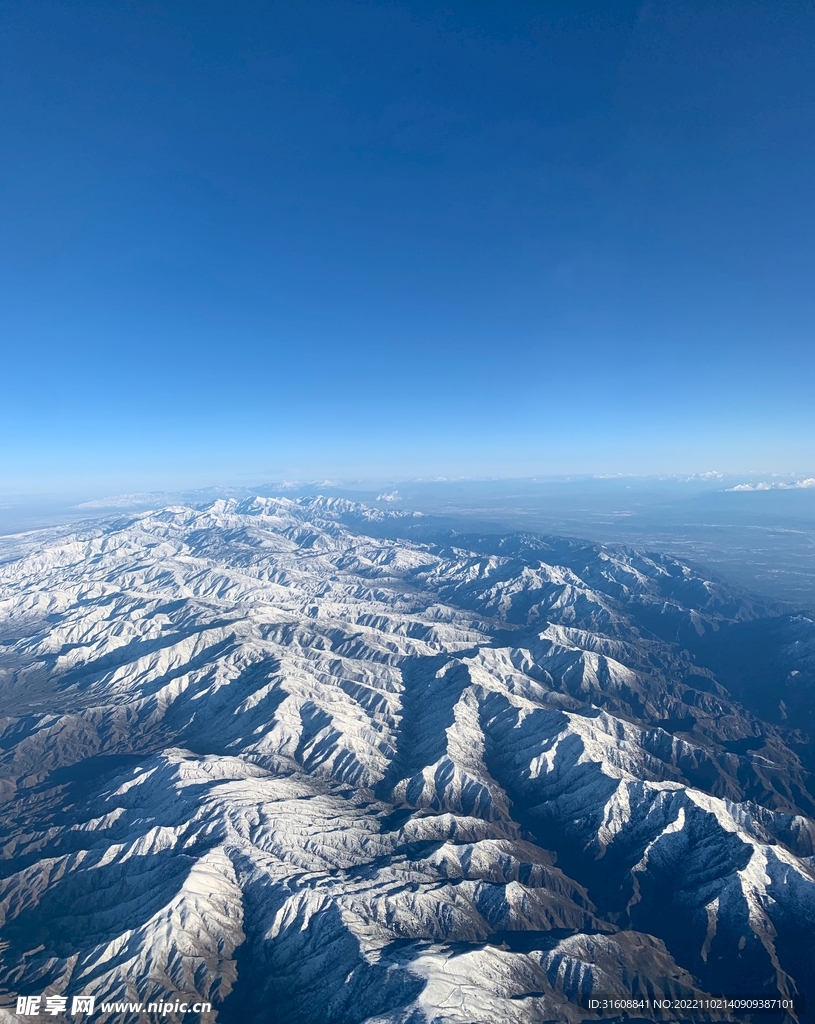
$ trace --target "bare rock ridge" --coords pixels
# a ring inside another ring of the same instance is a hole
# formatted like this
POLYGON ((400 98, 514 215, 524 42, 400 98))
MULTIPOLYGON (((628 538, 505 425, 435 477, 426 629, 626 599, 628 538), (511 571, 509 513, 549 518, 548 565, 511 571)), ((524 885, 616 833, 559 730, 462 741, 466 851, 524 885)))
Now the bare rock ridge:
POLYGON ((217 501, 203 510, 179 507, 34 533, 0 542, 0 783, 4 839, 0 864, 0 1006, 18 992, 93 993, 100 1000, 211 1000, 217 1021, 355 1024, 532 1024, 585 1019, 579 1000, 601 994, 800 993, 815 975, 815 788, 808 744, 815 677, 815 625, 715 582, 671 558, 534 536, 410 538, 411 516, 374 510, 338 499, 217 501), (782 673, 765 693, 758 668, 766 662, 782 673), (754 637, 753 674, 737 652, 754 637))

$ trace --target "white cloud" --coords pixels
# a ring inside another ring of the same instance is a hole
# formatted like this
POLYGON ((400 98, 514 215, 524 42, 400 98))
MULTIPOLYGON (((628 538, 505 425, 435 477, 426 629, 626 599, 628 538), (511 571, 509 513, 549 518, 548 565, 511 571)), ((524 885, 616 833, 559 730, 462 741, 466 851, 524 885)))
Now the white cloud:
POLYGON ((746 483, 740 484, 728 489, 730 491, 736 492, 755 491, 781 490, 800 489, 815 489, 815 476, 790 483, 786 482, 772 482, 762 481, 755 484, 746 483))

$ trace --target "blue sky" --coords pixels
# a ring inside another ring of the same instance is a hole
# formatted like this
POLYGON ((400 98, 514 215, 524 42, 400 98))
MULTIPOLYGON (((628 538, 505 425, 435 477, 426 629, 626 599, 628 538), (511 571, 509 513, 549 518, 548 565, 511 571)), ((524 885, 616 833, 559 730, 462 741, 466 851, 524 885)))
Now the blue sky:
POLYGON ((581 473, 810 472, 815 468, 814 335, 815 5, 800 2, 512 3, 187 2, 6 2, 2 17, 2 374, 0 382, 0 473, 6 493, 192 486, 279 478, 556 475, 581 473))

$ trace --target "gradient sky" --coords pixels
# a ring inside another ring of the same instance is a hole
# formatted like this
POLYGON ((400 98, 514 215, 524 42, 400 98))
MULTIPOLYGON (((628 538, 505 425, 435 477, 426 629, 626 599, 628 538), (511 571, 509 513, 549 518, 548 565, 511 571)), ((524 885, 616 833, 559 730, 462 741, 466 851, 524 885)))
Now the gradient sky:
POLYGON ((5 493, 204 485, 264 479, 725 471, 810 472, 815 468, 815 173, 815 4, 803 0, 522 3, 279 2, 6 0, 2 15, 2 362, 0 366, 0 474, 5 493))

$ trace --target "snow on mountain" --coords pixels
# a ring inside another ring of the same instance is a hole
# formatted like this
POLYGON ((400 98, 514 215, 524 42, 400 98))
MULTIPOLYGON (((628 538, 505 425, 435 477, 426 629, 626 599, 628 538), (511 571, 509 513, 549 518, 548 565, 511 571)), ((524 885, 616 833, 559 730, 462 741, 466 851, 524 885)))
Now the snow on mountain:
MULTIPOLYGON (((383 524, 410 521, 412 513, 332 499, 218 500, 202 511, 180 506, 0 541, 0 778, 6 835, 0 885, 1 1003, 22 992, 85 993, 108 999, 212 1001, 218 1021, 440 1022, 581 1020, 580 999, 595 994, 689 994, 700 991, 796 993, 815 972, 807 937, 815 924, 815 826, 811 777, 795 729, 763 722, 738 702, 694 653, 693 640, 770 619, 774 612, 666 557, 533 537, 449 538, 425 543, 381 535, 383 524)), ((814 633, 798 618, 781 643, 794 650, 798 683, 811 674, 814 633)))

